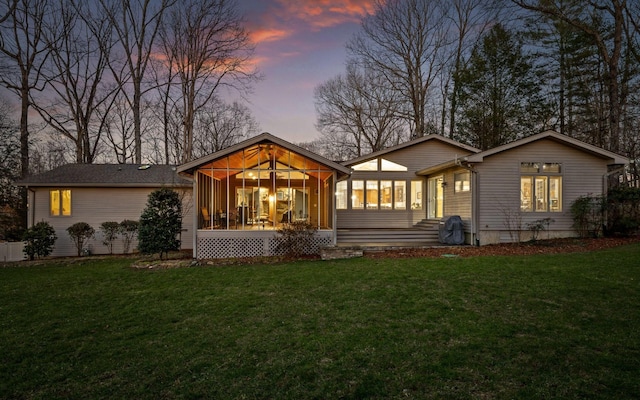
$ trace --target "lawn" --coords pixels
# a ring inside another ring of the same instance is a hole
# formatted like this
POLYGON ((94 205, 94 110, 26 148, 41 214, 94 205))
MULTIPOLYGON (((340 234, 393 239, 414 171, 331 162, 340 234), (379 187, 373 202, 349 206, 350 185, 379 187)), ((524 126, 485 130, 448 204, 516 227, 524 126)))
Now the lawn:
POLYGON ((283 264, 135 270, 128 259, 97 260, 41 266, 0 268, 0 398, 50 399, 63 398, 123 398, 155 399, 192 398, 239 399, 481 398, 502 399, 561 398, 620 399, 640 396, 640 243, 592 253, 459 258, 361 259, 330 261, 305 261, 283 264))

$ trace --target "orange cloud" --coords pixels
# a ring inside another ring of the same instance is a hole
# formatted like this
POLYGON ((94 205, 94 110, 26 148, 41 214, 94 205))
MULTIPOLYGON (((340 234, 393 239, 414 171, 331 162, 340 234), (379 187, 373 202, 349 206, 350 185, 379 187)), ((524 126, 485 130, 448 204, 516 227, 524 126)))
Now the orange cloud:
POLYGON ((286 38, 290 36, 292 32, 288 30, 273 28, 263 28, 250 32, 250 40, 254 43, 258 43, 278 41, 286 38))
POLYGON ((375 0, 277 0, 279 4, 283 7, 284 14, 292 18, 300 19, 315 28, 325 28, 348 22, 357 22, 368 13, 372 13, 374 9, 375 0))

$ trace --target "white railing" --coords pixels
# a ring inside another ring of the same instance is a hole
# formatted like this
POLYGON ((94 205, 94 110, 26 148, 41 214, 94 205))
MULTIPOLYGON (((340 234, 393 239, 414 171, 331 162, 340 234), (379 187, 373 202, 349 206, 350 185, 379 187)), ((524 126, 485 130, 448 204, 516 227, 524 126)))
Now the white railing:
POLYGON ((24 242, 0 242, 0 261, 4 262, 19 261, 23 260, 26 258, 23 251, 25 244, 24 242))

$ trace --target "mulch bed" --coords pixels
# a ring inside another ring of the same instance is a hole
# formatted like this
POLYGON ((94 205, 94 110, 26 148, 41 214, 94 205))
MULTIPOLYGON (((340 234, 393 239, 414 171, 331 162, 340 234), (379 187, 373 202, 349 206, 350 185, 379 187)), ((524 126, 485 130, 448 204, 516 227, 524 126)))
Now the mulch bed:
POLYGON ((505 255, 524 255, 587 252, 605 249, 640 242, 640 236, 621 238, 576 238, 541 240, 533 242, 488 245, 484 246, 448 246, 424 248, 411 248, 364 252, 366 258, 397 258, 420 257, 439 257, 454 256, 463 257, 505 255))

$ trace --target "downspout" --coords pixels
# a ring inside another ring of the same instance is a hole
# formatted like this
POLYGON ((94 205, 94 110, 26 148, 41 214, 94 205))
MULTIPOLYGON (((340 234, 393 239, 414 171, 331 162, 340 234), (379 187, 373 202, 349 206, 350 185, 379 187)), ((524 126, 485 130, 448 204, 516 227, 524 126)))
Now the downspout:
POLYGON ((36 191, 26 186, 25 189, 32 194, 32 196, 28 194, 27 199, 27 222, 26 220, 27 229, 33 227, 35 219, 35 199, 36 191))
POLYGON ((477 178, 477 172, 473 167, 468 164, 463 164, 462 161, 466 161, 466 157, 460 160, 456 156, 455 162, 457 165, 469 171, 471 175, 471 220, 470 218, 471 225, 470 229, 471 237, 471 245, 479 246, 479 241, 477 237, 477 228, 479 224, 478 219, 478 213, 477 178))
POLYGON ((197 191, 198 174, 197 170, 194 174, 192 193, 192 198, 195 205, 195 209, 193 213, 193 224, 192 247, 192 253, 193 259, 197 259, 197 238, 199 227, 198 229, 199 206, 198 202, 199 197, 197 191))

